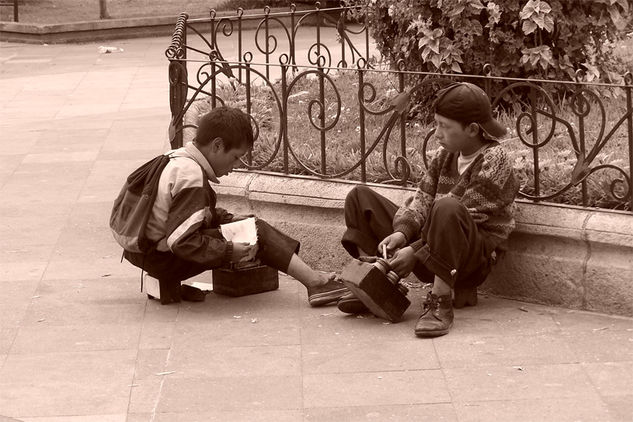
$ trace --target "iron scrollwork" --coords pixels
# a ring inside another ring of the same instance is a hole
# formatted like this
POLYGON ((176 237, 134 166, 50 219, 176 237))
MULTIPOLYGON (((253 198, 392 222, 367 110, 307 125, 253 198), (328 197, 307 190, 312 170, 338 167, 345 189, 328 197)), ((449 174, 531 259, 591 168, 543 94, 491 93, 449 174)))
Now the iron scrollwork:
POLYGON ((392 68, 376 69, 368 65, 369 59, 353 41, 350 35, 367 33, 363 25, 356 31, 345 27, 342 7, 338 21, 323 9, 298 12, 293 5, 288 13, 274 13, 267 7, 261 15, 244 16, 242 9, 235 16, 218 18, 214 11, 207 21, 190 22, 186 14, 179 15, 171 43, 165 53, 170 62, 169 70, 172 146, 187 140, 181 134, 195 128, 195 115, 205 108, 230 103, 242 107, 251 115, 256 135, 255 149, 243 163, 247 169, 300 173, 319 178, 369 180, 367 165, 380 155, 382 177, 370 181, 411 186, 427 165, 434 137, 433 126, 412 137, 408 117, 413 105, 428 109, 434 89, 456 81, 465 80, 481 84, 493 99, 492 105, 495 110, 513 110, 512 135, 503 142, 514 143, 524 182, 519 195, 533 201, 556 201, 565 196, 578 196, 585 206, 592 186, 600 183, 612 207, 631 210, 633 206, 630 169, 633 161, 633 77, 627 73, 622 86, 564 81, 548 81, 509 79, 492 76, 492 66, 484 65, 483 76, 450 74, 447 69, 437 74, 408 71, 399 62, 392 68), (328 26, 335 29, 342 47, 341 57, 335 65, 331 48, 320 37, 320 30, 328 26), (598 88, 614 91, 626 98, 624 111, 608 111, 598 88), (356 124, 357 141, 346 140, 354 151, 336 150, 340 128, 356 124), (309 22, 316 26, 317 39, 308 45, 297 46, 297 32, 309 22), (221 51, 219 39, 236 37, 239 57, 229 60, 221 51), (255 51, 243 51, 244 32, 242 25, 248 18, 258 23, 250 32, 255 51), (550 157, 568 152, 564 169, 552 176, 550 157), (614 143, 629 151, 628 157, 614 160, 603 159, 614 143), (564 102, 549 95, 561 85, 567 96, 564 102), (302 64, 296 54, 300 48, 308 53, 302 64), (311 146, 304 151, 300 150, 314 138, 319 151, 311 146), (375 81, 397 79, 390 87, 375 81), (256 63, 255 56, 265 55, 265 63, 256 63), (413 149, 420 155, 413 162, 409 152, 413 149), (210 33, 200 30, 200 24, 209 24, 210 33), (298 119, 305 119, 305 125, 297 126, 298 119), (350 58, 355 68, 347 67, 350 58), (299 126, 302 133, 292 133, 299 126))

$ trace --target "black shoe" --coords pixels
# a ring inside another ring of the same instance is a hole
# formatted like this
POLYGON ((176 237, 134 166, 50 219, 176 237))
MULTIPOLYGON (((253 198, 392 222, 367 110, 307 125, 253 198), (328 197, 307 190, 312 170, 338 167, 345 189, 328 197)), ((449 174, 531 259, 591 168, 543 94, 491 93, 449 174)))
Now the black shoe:
POLYGON ((435 337, 444 335, 448 333, 453 324, 454 315, 452 305, 451 294, 439 296, 429 292, 423 306, 423 312, 416 323, 415 332, 416 336, 423 337, 435 337))
POLYGON ((461 288, 456 288, 454 291, 453 308, 460 309, 466 306, 476 306, 478 301, 477 292, 477 287, 461 288))
POLYGON ((186 284, 182 284, 180 288, 180 294, 181 298, 185 301, 196 302, 203 302, 206 297, 206 292, 202 290, 186 284))
POLYGON ((323 306, 339 300, 339 299, 350 291, 341 282, 334 279, 329 281, 325 285, 308 287, 308 302, 313 307, 323 306))
POLYGON ((369 312, 369 310, 362 301, 355 296, 351 291, 340 298, 337 304, 338 309, 344 313, 355 314, 365 313, 369 312))

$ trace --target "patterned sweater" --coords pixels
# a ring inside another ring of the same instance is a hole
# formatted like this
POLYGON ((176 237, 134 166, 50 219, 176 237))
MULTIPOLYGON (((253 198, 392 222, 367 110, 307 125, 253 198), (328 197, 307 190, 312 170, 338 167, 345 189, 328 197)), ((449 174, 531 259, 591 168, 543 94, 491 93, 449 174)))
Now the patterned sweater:
POLYGON ((458 153, 450 153, 442 147, 432 160, 415 193, 405 201, 394 217, 393 223, 394 231, 401 231, 410 243, 419 237, 434 200, 449 196, 456 198, 465 206, 482 233, 495 247, 509 236, 515 225, 513 214, 515 197, 519 189, 519 185, 506 152, 498 142, 494 141, 484 148, 467 169, 460 175, 457 169, 458 153))

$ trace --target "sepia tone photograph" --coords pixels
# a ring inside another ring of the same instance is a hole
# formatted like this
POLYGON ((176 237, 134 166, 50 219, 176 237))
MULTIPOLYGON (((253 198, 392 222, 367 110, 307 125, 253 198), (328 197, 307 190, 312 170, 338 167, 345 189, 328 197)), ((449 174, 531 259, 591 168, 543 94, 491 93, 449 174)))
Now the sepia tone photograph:
POLYGON ((0 0, 0 418, 0 422, 542 422, 632 422, 633 412, 633 3, 619 0, 0 0))

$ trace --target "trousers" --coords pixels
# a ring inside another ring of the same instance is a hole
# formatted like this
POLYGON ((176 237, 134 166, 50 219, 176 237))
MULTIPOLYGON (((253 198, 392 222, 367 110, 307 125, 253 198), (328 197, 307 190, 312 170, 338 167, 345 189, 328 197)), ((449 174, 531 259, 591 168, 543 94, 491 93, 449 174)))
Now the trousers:
MULTIPOLYGON (((456 198, 444 197, 434 202, 417 239, 408 239, 416 251, 417 262, 413 272, 420 281, 432 282, 435 274, 456 290, 475 287, 483 283, 491 269, 494 247, 480 231, 467 210, 456 198)), ((345 201, 345 217, 346 229, 340 242, 352 257, 358 257, 359 249, 369 254, 379 254, 377 247, 381 240, 393 233, 393 219, 398 207, 393 202, 367 187, 360 185, 349 191, 345 201)))
MULTIPOLYGON (((124 251, 124 257, 132 264, 144 270, 152 277, 169 282, 179 282, 195 276, 203 272, 217 268, 187 260, 172 253, 155 250, 146 254, 124 251)), ((298 253, 300 248, 300 243, 271 226, 263 220, 256 218, 256 225, 258 236, 258 250, 256 257, 262 263, 283 272, 287 272, 288 267, 293 254, 298 253)))

